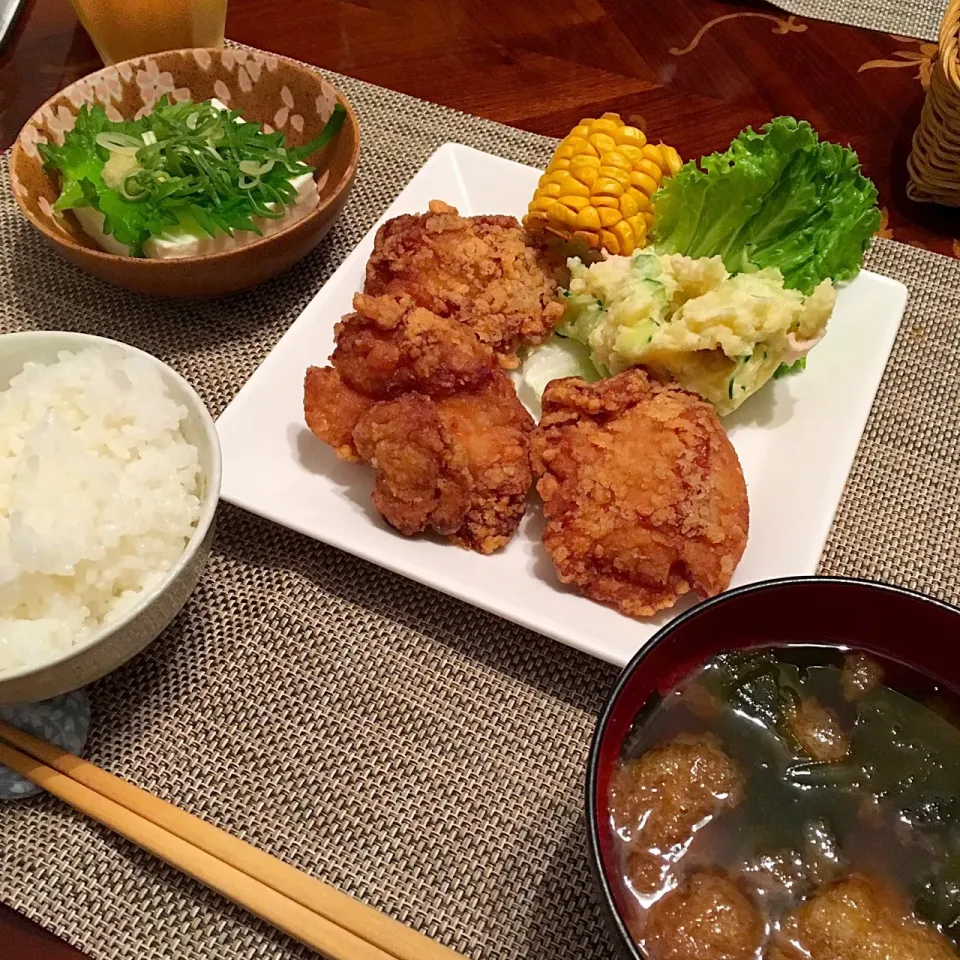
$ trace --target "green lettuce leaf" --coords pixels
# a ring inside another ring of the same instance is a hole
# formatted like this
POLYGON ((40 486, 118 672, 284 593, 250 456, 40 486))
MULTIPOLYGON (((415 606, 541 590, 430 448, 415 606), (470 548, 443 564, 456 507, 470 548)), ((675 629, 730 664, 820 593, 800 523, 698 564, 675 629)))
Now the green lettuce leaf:
POLYGON ((659 251, 697 257, 720 255, 731 273, 773 266, 783 273, 785 286, 809 293, 824 279, 846 280, 856 276, 871 238, 881 223, 874 183, 861 174, 858 159, 853 150, 820 140, 809 123, 782 116, 765 125, 759 134, 748 128, 735 139, 727 151, 689 162, 657 192, 652 238, 659 251))

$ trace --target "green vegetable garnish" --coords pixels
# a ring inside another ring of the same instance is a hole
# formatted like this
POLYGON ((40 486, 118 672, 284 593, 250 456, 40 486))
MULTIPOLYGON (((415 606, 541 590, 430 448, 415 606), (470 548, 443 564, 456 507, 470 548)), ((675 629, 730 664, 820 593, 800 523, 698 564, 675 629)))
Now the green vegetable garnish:
POLYGON ((776 380, 785 376, 801 372, 806 368, 807 358, 803 357, 791 364, 781 363, 773 375, 776 380))
POLYGON ((243 122, 238 112, 218 109, 210 103, 172 103, 164 96, 150 114, 136 121, 111 122, 101 105, 82 107, 62 146, 39 144, 46 169, 60 171, 63 190, 54 208, 60 211, 89 205, 104 215, 104 232, 128 247, 133 256, 144 256, 143 243, 173 228, 199 229, 211 236, 240 229, 260 233, 253 218, 281 218, 287 205, 295 202, 297 193, 290 180, 314 170, 303 161, 331 141, 341 129, 346 113, 339 103, 318 137, 295 150, 286 150, 283 133, 265 134, 258 123, 243 122))
POLYGON ((852 150, 820 140, 809 123, 782 116, 765 125, 758 134, 749 128, 738 135, 727 151, 689 162, 655 194, 655 217, 651 233, 658 250, 696 258, 720 255, 729 272, 776 266, 783 274, 785 286, 809 294, 824 278, 842 282, 855 276, 882 216, 876 206, 877 192, 873 182, 861 174, 857 156, 852 150))

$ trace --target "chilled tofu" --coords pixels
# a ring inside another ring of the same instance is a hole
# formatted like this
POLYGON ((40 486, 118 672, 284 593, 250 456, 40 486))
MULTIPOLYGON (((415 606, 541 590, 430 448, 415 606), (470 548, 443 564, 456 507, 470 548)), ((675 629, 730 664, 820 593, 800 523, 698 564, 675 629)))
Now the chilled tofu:
MULTIPOLYGON (((186 227, 166 232, 158 238, 151 238, 144 245, 145 256, 155 259, 168 259, 205 256, 244 246, 262 238, 252 231, 234 231, 232 236, 221 233, 212 238, 198 227, 186 227)), ((283 218, 254 218, 254 222, 265 237, 277 232, 303 218, 318 206, 319 194, 312 173, 306 173, 290 181, 297 191, 296 203, 287 206, 283 218)), ((81 207, 72 210, 83 230, 107 252, 119 255, 130 255, 127 246, 118 242, 114 237, 103 232, 104 215, 91 207, 81 207)))
MULTIPOLYGON (((256 217, 252 219, 260 231, 259 235, 253 231, 234 231, 233 235, 219 233, 213 238, 194 223, 190 222, 169 230, 157 238, 151 238, 144 243, 144 256, 153 259, 170 259, 207 256, 244 246, 287 228, 313 211, 319 205, 319 194, 312 172, 289 180, 297 193, 295 202, 286 206, 284 215, 278 218, 256 217)), ((124 256, 130 256, 128 247, 103 231, 104 215, 91 207, 79 207, 72 210, 83 230, 108 253, 124 256)), ((227 106, 213 97, 209 102, 218 110, 227 111, 227 106)), ((272 203, 269 208, 276 210, 281 205, 272 203)))
MULTIPOLYGON (((261 238, 254 231, 238 231, 231 236, 219 232, 214 238, 203 232, 199 236, 191 233, 165 234, 158 238, 146 241, 145 250, 147 257, 161 259, 202 256, 220 252, 249 244, 261 238)), ((286 206, 283 216, 275 219, 259 217, 252 219, 264 237, 280 231, 306 216, 319 205, 319 193, 312 173, 306 173, 290 181, 297 191, 296 203, 286 206)), ((271 204, 274 210, 279 205, 271 204)))

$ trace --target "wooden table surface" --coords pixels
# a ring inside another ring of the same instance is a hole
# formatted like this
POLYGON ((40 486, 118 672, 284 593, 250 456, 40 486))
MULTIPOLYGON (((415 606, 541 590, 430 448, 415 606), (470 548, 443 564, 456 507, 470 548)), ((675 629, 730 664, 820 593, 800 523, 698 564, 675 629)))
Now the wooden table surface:
MULTIPOLYGON (((672 143, 685 158, 724 148, 739 130, 785 113, 810 120, 823 137, 853 145, 877 186, 885 213, 883 235, 960 257, 960 222, 953 211, 913 203, 905 197, 905 162, 937 45, 907 38, 792 17, 764 3, 728 3, 717 0, 284 0, 230 0, 227 30, 229 37, 429 100, 532 131, 561 137, 581 118, 611 110, 642 124, 650 136, 672 143)), ((61 87, 100 66, 99 58, 65 0, 28 0, 12 40, 0 56, 0 149, 9 145, 30 113, 61 87)), ((0 906, 0 955, 21 960, 82 960, 82 955, 0 906)))

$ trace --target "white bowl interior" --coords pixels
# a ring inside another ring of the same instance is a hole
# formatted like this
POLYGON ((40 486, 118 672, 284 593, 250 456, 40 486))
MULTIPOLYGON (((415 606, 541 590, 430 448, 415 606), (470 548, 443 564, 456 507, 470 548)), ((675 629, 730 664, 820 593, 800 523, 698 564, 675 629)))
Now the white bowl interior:
POLYGON ((124 343, 87 334, 57 331, 39 331, 0 335, 0 390, 6 389, 11 379, 22 370, 27 362, 53 363, 62 351, 74 352, 93 347, 114 347, 144 357, 158 366, 164 382, 172 397, 187 409, 187 416, 182 423, 184 438, 198 449, 201 471, 200 484, 201 512, 197 527, 180 560, 154 588, 146 593, 122 618, 95 632, 67 651, 48 661, 7 673, 0 673, 0 684, 37 673, 94 645, 107 635, 121 628, 143 610, 188 561, 204 538, 213 521, 218 501, 221 481, 221 458, 218 438, 213 420, 196 391, 174 370, 152 355, 124 343))

